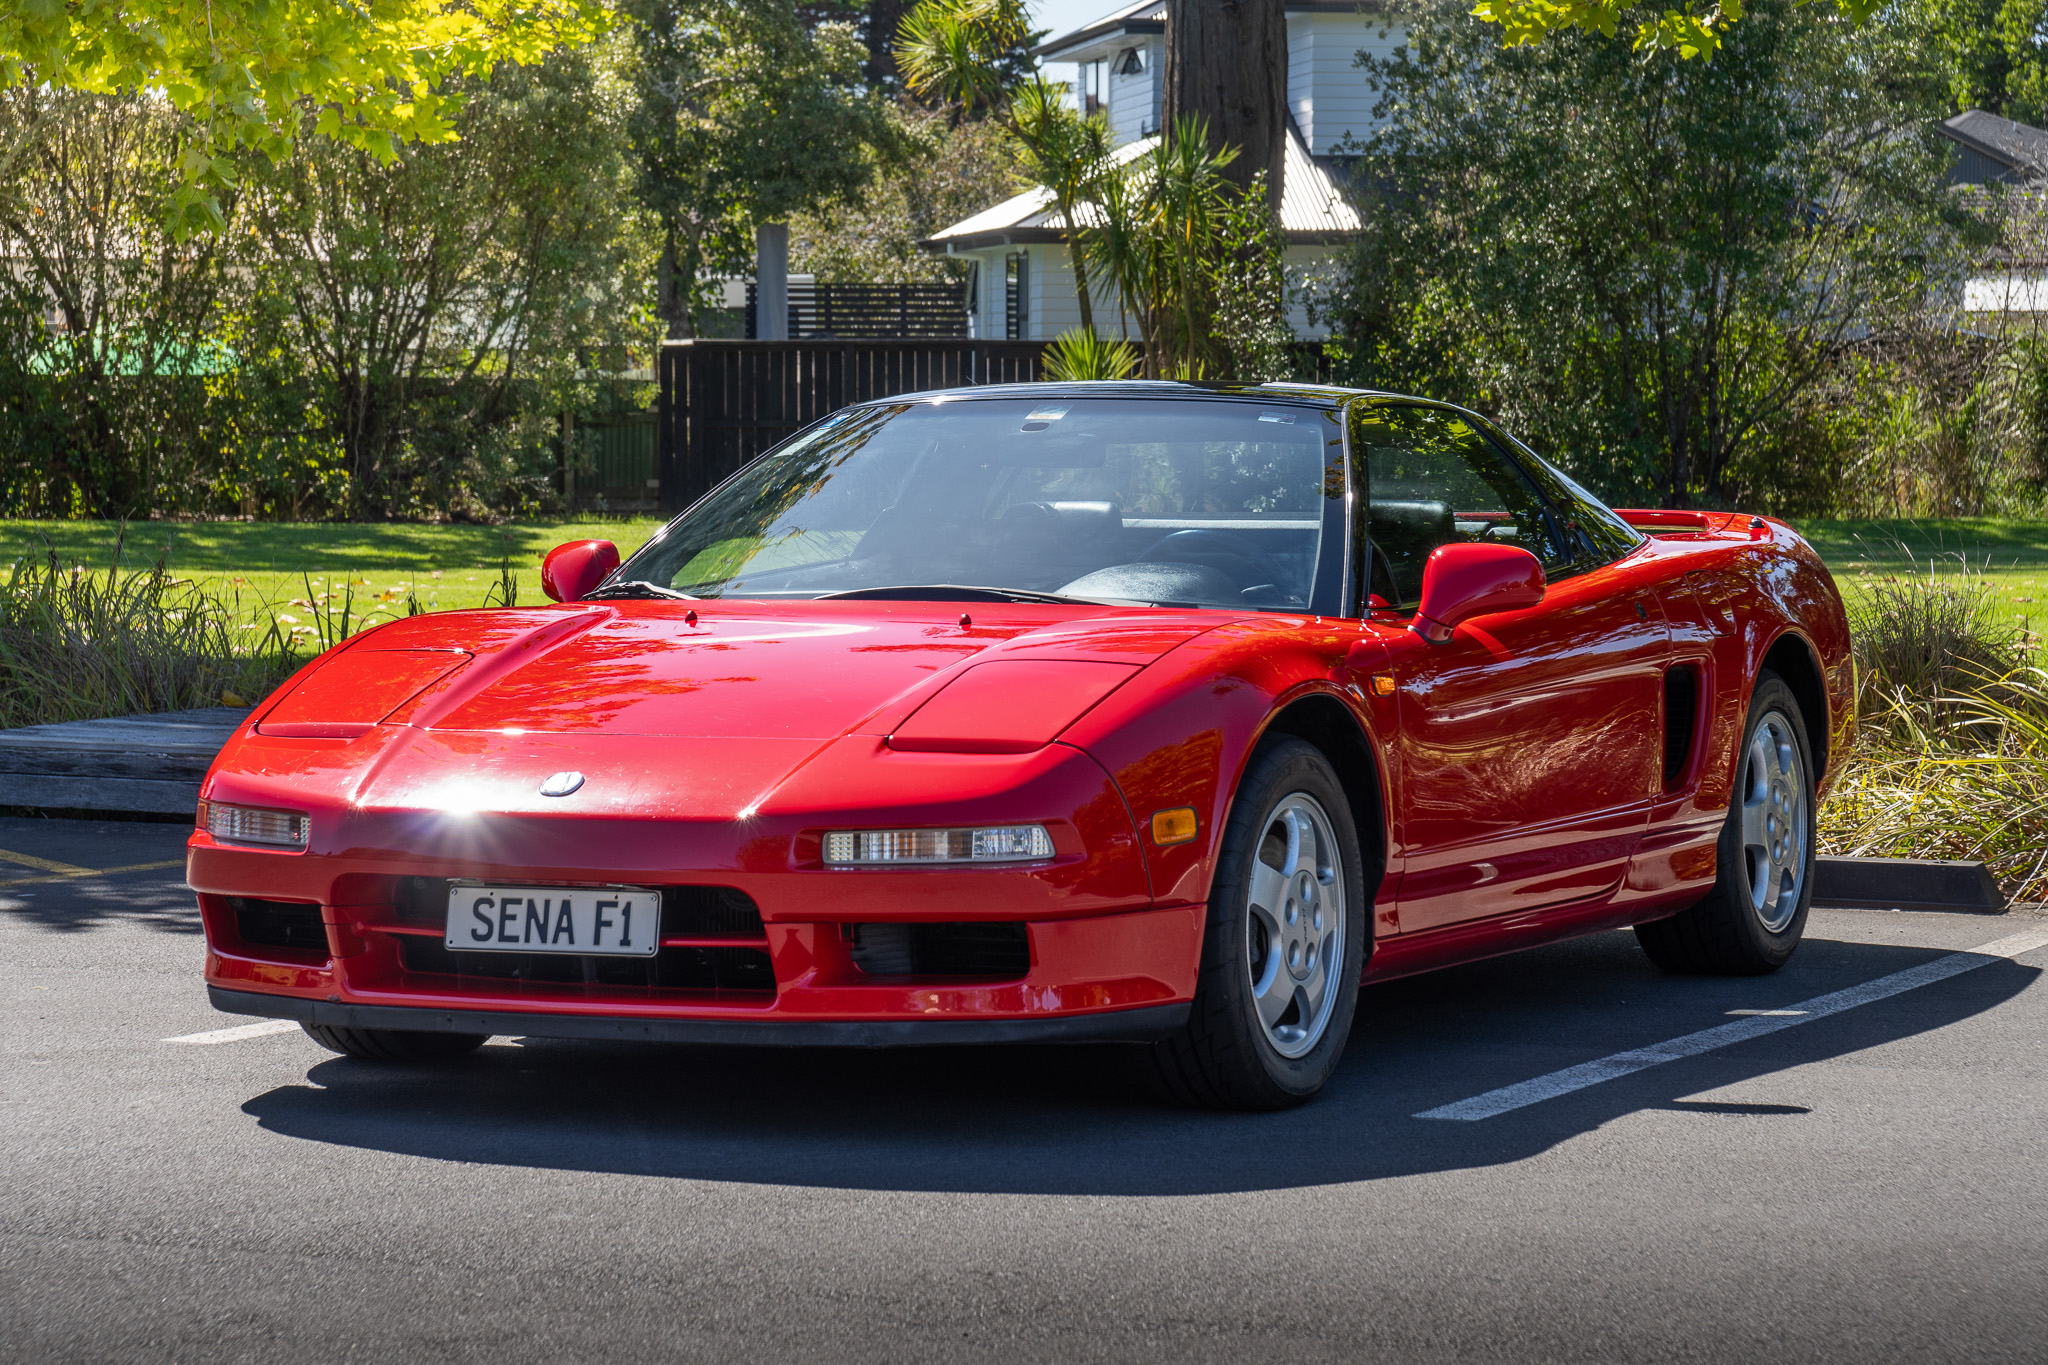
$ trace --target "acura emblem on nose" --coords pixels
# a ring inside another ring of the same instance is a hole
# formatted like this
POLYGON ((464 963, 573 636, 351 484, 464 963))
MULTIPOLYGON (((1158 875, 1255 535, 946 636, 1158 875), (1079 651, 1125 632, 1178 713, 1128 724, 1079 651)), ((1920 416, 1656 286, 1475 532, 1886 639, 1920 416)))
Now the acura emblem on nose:
POLYGON ((555 773, 546 779, 539 788, 540 794, 550 797, 564 797, 577 791, 585 782, 584 774, 574 771, 565 771, 555 773))

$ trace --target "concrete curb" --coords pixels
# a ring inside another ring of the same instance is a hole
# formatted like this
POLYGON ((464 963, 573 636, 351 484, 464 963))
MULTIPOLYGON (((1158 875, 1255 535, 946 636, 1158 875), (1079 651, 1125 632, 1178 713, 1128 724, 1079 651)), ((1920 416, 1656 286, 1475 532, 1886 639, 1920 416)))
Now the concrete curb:
POLYGON ((1912 859, 1819 857, 1812 904, 1818 907, 1888 909, 1986 914, 2004 914, 2008 909, 2005 898, 1983 862, 1912 859))
POLYGON ((0 806, 154 814, 193 814, 201 782, 222 745, 250 713, 250 708, 210 708, 197 710, 61 723, 0 731, 0 806))

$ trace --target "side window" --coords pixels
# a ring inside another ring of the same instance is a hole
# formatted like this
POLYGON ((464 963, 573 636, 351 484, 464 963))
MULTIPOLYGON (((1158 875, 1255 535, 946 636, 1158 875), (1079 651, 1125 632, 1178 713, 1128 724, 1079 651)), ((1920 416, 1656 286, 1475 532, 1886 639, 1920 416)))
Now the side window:
POLYGON ((1523 469, 1527 469, 1549 497, 1553 508, 1571 523, 1570 527, 1588 546, 1589 565, 1611 563, 1642 544, 1647 537, 1612 511, 1604 502, 1518 440, 1494 428, 1490 432, 1520 456, 1523 469))
POLYGON ((1578 555, 1562 538, 1546 504, 1527 476, 1496 446, 1454 412, 1417 406, 1368 409, 1355 429, 1353 450, 1367 493, 1368 591, 1393 608, 1410 609, 1419 602, 1423 563, 1438 546, 1459 541, 1508 544, 1529 550, 1548 571, 1563 569, 1578 555))

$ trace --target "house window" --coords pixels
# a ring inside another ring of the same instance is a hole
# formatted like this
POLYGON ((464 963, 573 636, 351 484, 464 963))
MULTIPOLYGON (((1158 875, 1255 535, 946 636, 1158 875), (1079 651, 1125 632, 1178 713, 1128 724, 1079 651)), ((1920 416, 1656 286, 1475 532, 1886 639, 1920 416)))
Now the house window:
POLYGON ((1147 62, 1145 50, 1139 47, 1133 47, 1126 50, 1116 58, 1111 73, 1120 76, 1133 76, 1143 74, 1147 69, 1147 62))
POLYGON ((1017 252, 1005 257, 1005 337, 1012 340, 1027 339, 1029 330, 1028 299, 1029 253, 1017 252))

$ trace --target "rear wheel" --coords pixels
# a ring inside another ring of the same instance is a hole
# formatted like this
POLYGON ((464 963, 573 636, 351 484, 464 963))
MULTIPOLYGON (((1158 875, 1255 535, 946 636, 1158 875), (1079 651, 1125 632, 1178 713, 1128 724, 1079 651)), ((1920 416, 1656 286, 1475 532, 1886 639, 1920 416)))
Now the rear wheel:
POLYGON ((1223 834, 1203 941, 1201 969, 1189 1022, 1181 1032, 1153 1046, 1155 1070, 1165 1093, 1181 1102, 1219 1108, 1271 1110, 1307 1101, 1327 1082, 1342 1054, 1352 1024, 1368 924, 1358 839, 1341 785, 1323 754, 1303 741, 1288 738, 1261 748, 1246 771, 1223 834))
POLYGON ((458 1033, 347 1028, 302 1022, 304 1032, 322 1046, 336 1053, 364 1059, 413 1063, 449 1060, 473 1052, 487 1040, 487 1035, 458 1033))
POLYGON ((1754 691, 1728 815, 1719 840, 1716 885, 1704 900, 1672 917, 1636 926, 1637 937, 1646 954, 1664 970, 1683 973, 1747 975, 1773 972, 1790 959, 1804 931, 1814 882, 1816 800, 1814 771, 1804 718, 1790 689, 1775 673, 1763 672, 1754 691))

